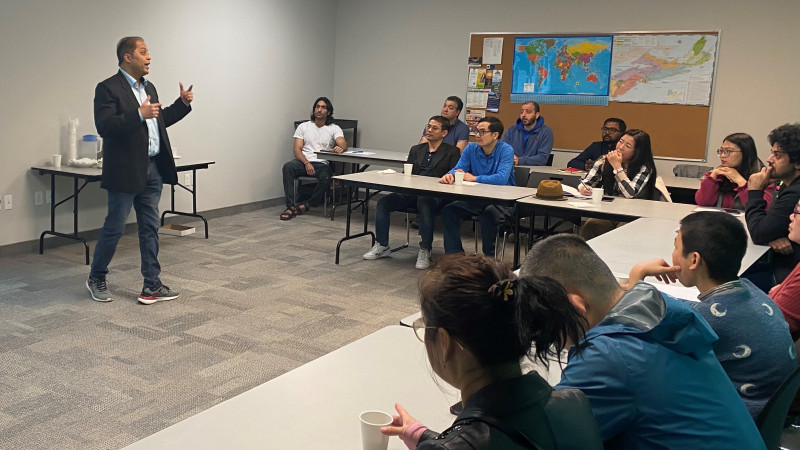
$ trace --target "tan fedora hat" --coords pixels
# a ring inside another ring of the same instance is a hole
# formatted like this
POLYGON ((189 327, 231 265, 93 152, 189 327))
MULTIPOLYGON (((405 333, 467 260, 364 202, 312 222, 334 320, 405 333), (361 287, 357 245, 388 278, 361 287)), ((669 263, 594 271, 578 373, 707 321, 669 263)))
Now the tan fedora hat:
POLYGON ((563 188, 560 181, 556 180, 543 180, 539 183, 535 197, 538 199, 554 201, 558 201, 567 200, 563 192, 563 188))

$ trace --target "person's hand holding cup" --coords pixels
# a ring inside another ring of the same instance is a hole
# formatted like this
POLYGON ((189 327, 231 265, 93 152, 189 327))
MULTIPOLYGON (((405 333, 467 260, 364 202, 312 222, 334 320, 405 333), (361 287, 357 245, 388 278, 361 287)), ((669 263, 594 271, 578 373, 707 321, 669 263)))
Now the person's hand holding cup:
POLYGON ((455 185, 463 185, 465 173, 462 171, 456 171, 454 175, 455 181, 455 185))

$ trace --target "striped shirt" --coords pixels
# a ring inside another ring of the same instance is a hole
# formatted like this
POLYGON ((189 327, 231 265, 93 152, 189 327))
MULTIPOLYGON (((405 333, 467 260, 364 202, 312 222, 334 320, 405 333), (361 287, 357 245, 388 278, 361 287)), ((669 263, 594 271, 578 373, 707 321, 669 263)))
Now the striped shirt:
MULTIPOLYGON (((631 181, 628 177, 625 171, 619 172, 615 177, 615 183, 613 192, 606 193, 607 195, 620 196, 627 198, 632 198, 637 197, 648 181, 652 174, 646 166, 642 166, 640 170, 631 181)), ((591 187, 603 187, 603 165, 606 160, 602 159, 597 161, 583 180, 585 184, 591 187)))

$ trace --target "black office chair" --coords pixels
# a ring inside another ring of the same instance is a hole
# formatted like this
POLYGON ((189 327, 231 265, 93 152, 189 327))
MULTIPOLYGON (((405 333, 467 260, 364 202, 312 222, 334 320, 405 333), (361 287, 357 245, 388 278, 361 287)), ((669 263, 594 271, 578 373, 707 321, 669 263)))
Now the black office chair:
POLYGON ((547 161, 546 166, 552 166, 553 164, 554 154, 551 152, 549 156, 547 161))
POLYGON ((776 449, 780 448, 780 441, 785 422, 789 409, 800 386, 800 367, 798 367, 778 388, 766 404, 759 415, 756 419, 756 424, 768 450, 776 449))

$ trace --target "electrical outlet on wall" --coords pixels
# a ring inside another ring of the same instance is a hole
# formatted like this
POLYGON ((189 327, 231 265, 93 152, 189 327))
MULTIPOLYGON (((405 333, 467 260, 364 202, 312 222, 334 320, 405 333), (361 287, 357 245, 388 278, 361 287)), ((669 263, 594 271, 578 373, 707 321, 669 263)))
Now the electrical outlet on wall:
POLYGON ((52 203, 51 202, 51 192, 52 191, 49 190, 45 191, 45 202, 48 204, 52 203))
POLYGON ((184 175, 184 182, 183 184, 188 187, 193 185, 192 173, 187 173, 185 174, 184 175))
POLYGON ((8 194, 4 196, 4 203, 5 209, 12 209, 13 204, 12 203, 12 195, 10 194, 8 194))
POLYGON ((38 206, 43 204, 43 192, 41 191, 36 191, 34 195, 34 202, 35 206, 38 206))

